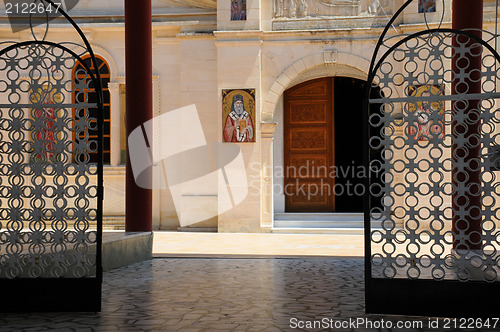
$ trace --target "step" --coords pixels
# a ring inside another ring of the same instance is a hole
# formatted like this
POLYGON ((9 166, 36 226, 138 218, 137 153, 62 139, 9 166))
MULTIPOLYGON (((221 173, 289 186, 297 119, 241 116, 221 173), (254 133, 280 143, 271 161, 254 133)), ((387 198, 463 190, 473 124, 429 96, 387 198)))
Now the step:
POLYGON ((274 228, 270 231, 273 233, 280 234, 322 234, 343 235, 364 235, 364 228, 304 228, 282 227, 279 228, 274 228))
MULTIPOLYGON (((135 232, 113 231, 103 231, 102 236, 102 243, 101 262, 103 271, 107 271, 117 268, 152 259, 153 232, 135 232)), ((82 253, 78 243, 65 242, 63 249, 54 249, 52 244, 48 243, 42 243, 43 250, 40 251, 40 254, 34 255, 28 245, 20 246, 20 254, 24 254, 38 261, 43 262, 47 265, 40 272, 42 278, 53 278, 52 270, 59 261, 55 261, 53 256, 56 250, 58 254, 62 254, 61 265, 64 266, 64 275, 69 278, 74 278, 76 270, 81 268, 79 261, 74 259, 75 251, 82 253)), ((21 277, 26 278, 30 278, 30 260, 19 261, 21 277)), ((96 243, 91 244, 87 243, 85 258, 90 259, 96 255, 96 243)), ((9 264, 8 260, 0 263, 0 278, 9 278, 6 274, 6 268, 9 264)), ((43 238, 52 238, 55 236, 53 231, 43 231, 43 238)), ((95 265, 88 265, 90 277, 96 274, 95 265)), ((3 249, 2 254, 6 253, 4 245, 3 249)))
MULTIPOLYGON (((125 216, 103 216, 103 230, 124 230, 125 228, 125 216)), ((91 227, 95 227, 97 223, 93 222, 89 223, 91 227)))
POLYGON ((340 221, 364 221, 364 213, 277 213, 274 217, 275 220, 305 220, 328 221, 333 221, 331 220, 340 221))
POLYGON ((275 214, 274 228, 279 229, 283 228, 302 229, 327 229, 331 228, 338 229, 349 229, 356 228, 363 229, 364 225, 364 215, 361 213, 285 213, 281 214, 275 214))
POLYGON ((346 221, 324 220, 274 220, 274 228, 290 227, 295 228, 364 228, 364 221, 346 221))
POLYGON ((178 226, 177 231, 182 232, 213 232, 217 233, 218 229, 217 227, 179 227, 178 226))

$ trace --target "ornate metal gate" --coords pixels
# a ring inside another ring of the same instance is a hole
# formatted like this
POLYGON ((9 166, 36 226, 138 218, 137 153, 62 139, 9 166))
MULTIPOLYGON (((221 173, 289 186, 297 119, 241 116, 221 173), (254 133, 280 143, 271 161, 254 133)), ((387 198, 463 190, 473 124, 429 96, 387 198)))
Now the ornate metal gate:
POLYGON ((102 91, 99 73, 91 71, 81 57, 89 53, 95 65, 95 57, 82 31, 61 8, 60 13, 70 22, 82 38, 83 46, 72 43, 55 43, 45 40, 46 31, 42 40, 37 40, 36 34, 31 30, 34 40, 18 43, 0 43, 0 283, 4 300, 0 304, 0 312, 17 311, 100 311, 101 301, 102 182, 102 91), (89 156, 94 153, 99 155, 98 162, 91 162, 89 156), (89 95, 97 96, 96 100, 90 100, 89 95))
POLYGON ((497 159, 500 148, 500 93, 498 88, 500 57, 494 48, 471 32, 440 28, 428 29, 411 35, 386 38, 386 34, 395 20, 412 1, 406 2, 389 23, 380 39, 373 57, 366 94, 366 156, 365 165, 371 172, 366 184, 370 189, 365 200, 366 300, 367 312, 440 316, 495 316, 497 309, 482 298, 500 297, 500 176, 497 159), (370 96, 370 89, 380 88, 379 97, 370 96), (367 151, 378 151, 379 158, 370 159, 367 151), (377 111, 373 112, 373 105, 379 105, 377 111), (473 66, 476 59, 479 69, 473 66))

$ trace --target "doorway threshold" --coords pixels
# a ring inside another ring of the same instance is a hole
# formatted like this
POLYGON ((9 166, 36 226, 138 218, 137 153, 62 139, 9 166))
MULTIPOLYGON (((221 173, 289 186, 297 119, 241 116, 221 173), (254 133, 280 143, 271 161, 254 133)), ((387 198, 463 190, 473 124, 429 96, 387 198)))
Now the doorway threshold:
POLYGON ((272 229, 272 233, 319 234, 331 234, 360 235, 364 234, 364 217, 363 213, 276 213, 274 220, 274 225, 272 229))

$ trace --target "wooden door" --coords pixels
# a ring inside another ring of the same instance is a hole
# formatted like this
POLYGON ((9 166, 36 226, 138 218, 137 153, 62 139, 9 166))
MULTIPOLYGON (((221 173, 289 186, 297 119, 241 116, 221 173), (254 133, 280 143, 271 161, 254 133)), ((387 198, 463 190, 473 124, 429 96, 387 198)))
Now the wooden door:
POLYGON ((284 176, 285 212, 331 212, 335 211, 334 186, 334 176, 330 176, 334 166, 334 147, 333 78, 322 78, 300 84, 286 91, 284 95, 284 156, 285 172, 284 176))

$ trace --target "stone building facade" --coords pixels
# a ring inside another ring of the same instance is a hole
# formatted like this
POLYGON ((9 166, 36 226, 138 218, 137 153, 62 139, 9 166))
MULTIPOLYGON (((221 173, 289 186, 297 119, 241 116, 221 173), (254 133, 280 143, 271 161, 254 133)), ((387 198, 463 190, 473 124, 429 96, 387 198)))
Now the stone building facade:
MULTIPOLYGON (((238 143, 244 163, 249 191, 243 201, 228 211, 220 212, 220 191, 227 185, 222 181, 202 184, 182 194, 181 205, 175 206, 169 189, 155 189, 153 195, 153 223, 155 229, 174 230, 181 226, 179 219, 183 213, 193 218, 212 210, 214 216, 188 226, 224 232, 272 232, 276 215, 293 211, 318 213, 357 212, 359 208, 342 206, 344 200, 322 206, 294 201, 285 192, 287 178, 286 171, 290 166, 301 167, 288 156, 292 123, 285 120, 288 105, 293 102, 294 93, 302 93, 301 105, 307 105, 307 88, 322 83, 331 95, 345 84, 358 91, 366 80, 371 58, 378 38, 390 18, 402 4, 403 0, 258 0, 235 1, 246 8, 245 19, 234 19, 231 12, 234 0, 153 0, 153 111, 155 117, 194 104, 207 142, 223 142, 223 91, 234 89, 255 91, 255 142, 238 143)), ((109 69, 110 126, 109 141, 109 159, 104 171, 104 213, 106 227, 120 227, 124 223, 125 205, 125 172, 123 153, 126 143, 124 126, 125 90, 124 6, 122 0, 82 0, 70 12, 71 17, 79 24, 92 46, 97 56, 104 60, 109 69)), ((424 14, 418 11, 418 0, 414 2, 394 24, 389 35, 418 32, 428 24, 436 26, 441 19, 443 28, 451 25, 451 0, 436 1, 436 11, 424 14)), ((55 41, 77 41, 76 33, 67 25, 55 20, 49 28, 49 39, 55 41)), ((358 94, 324 104, 338 113, 356 112, 360 105, 354 101, 363 97, 358 94)), ((12 34, 6 17, 2 15, 0 29, 0 41, 13 40, 21 41, 33 38, 28 30, 12 34)), ((334 137, 347 136, 362 124, 345 115, 334 137)), ((494 31, 495 1, 485 1, 485 30, 494 31)), ((309 142, 298 149, 314 149, 314 141, 307 136, 308 116, 318 120, 306 112, 298 122, 302 122, 301 137, 309 142)), ((322 166, 333 167, 335 153, 329 151, 322 166)), ((164 143, 161 128, 156 128, 154 140, 160 147, 164 143)), ((334 138, 330 145, 341 150, 340 142, 334 138)), ((362 146, 353 146, 350 150, 359 150, 362 146)), ((343 159, 352 159, 347 151, 343 159)), ((322 197, 333 202, 335 197, 322 197)), ((44 33, 37 27, 35 33, 44 33)))

